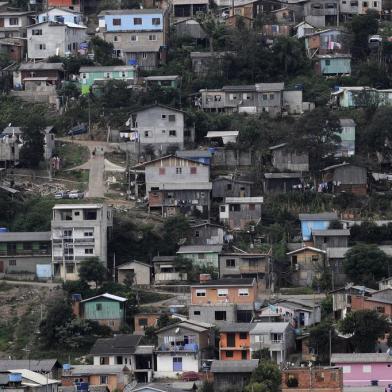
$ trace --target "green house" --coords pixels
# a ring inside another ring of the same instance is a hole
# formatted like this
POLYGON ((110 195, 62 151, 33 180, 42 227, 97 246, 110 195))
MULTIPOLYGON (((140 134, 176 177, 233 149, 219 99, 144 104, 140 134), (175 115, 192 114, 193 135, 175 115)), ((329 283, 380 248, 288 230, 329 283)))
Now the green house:
POLYGON ((192 260, 192 264, 201 266, 203 265, 207 266, 211 266, 218 269, 219 265, 219 257, 222 250, 222 245, 190 245, 188 246, 181 246, 177 252, 177 255, 182 257, 186 259, 192 260))
POLYGON ((88 94, 91 88, 98 88, 106 82, 110 80, 120 80, 125 82, 130 85, 135 84, 137 76, 136 67, 129 65, 124 66, 89 66, 81 67, 79 73, 79 81, 81 88, 83 94, 88 94))
POLYGON ((125 298, 106 293, 81 301, 80 304, 80 316, 84 319, 98 322, 101 325, 109 326, 112 330, 116 331, 120 330, 124 323, 126 313, 125 308, 127 299, 125 298))

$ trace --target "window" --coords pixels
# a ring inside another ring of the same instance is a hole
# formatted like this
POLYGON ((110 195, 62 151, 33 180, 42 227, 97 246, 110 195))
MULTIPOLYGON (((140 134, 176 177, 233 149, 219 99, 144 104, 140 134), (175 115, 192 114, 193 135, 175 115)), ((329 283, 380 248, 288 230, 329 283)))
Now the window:
POLYGON ((152 25, 160 25, 161 23, 160 18, 152 18, 152 25))
POLYGON ((225 205, 221 205, 220 208, 220 212, 226 212, 226 206, 225 205))
POLYGON ((142 53, 142 58, 145 59, 147 59, 147 53, 145 52, 142 53))
POLYGON ((313 255, 311 258, 312 262, 318 262, 319 260, 319 256, 317 255, 313 255))
POLYGON ((36 35, 37 36, 42 35, 42 29, 32 29, 32 35, 36 35))
POLYGON ((330 66, 330 60, 328 59, 325 60, 325 65, 328 66, 330 66))
POLYGON ((235 260, 236 259, 227 259, 226 262, 226 268, 235 268, 236 265, 235 260))
POLYGON ((238 295, 241 296, 248 296, 249 294, 249 289, 245 288, 242 288, 238 289, 238 295))
POLYGON ((262 98, 264 102, 265 101, 268 99, 268 95, 267 94, 263 94, 262 98))
POLYGON ((104 78, 110 79, 109 78, 111 77, 111 73, 109 72, 105 72, 104 74, 104 78))
POLYGON ((37 46, 37 50, 46 50, 46 44, 38 44, 37 46))
POLYGON ((233 356, 233 351, 226 351, 225 356, 226 354, 226 358, 232 358, 233 356))
POLYGON ((228 191, 231 191, 232 189, 232 184, 230 183, 228 183, 226 187, 228 191))
POLYGON ((247 360, 247 351, 245 350, 244 349, 241 353, 241 360, 247 360))
POLYGON ((218 297, 226 297, 228 294, 228 289, 218 289, 217 292, 218 297))
POLYGON ((75 211, 74 214, 76 216, 80 216, 80 211, 75 211))
POLYGON ((117 18, 113 19, 113 26, 121 26, 121 20, 120 18, 117 18))
POLYGON ((373 2, 373 7, 376 8, 378 7, 378 2, 373 2))
POLYGON ((74 273, 74 264, 67 264, 66 267, 66 273, 74 273))
POLYGON ((9 25, 11 26, 15 26, 19 24, 19 19, 17 18, 11 18, 13 17, 9 18, 9 25))
POLYGON ((165 168, 159 168, 159 175, 165 175, 165 168))
POLYGON ((166 119, 167 115, 166 117, 166 114, 161 114, 161 119, 166 119))
POLYGON ((134 42, 138 41, 138 36, 136 35, 131 35, 131 41, 135 41, 134 42))
POLYGON ((135 18, 133 19, 134 25, 142 25, 142 19, 140 18, 135 18))
POLYGON ((363 7, 366 8, 368 7, 368 2, 363 2, 363 7))
POLYGON ((195 237, 198 238, 200 237, 200 232, 199 231, 195 231, 195 237))
POLYGON ((248 336, 249 335, 245 332, 240 332, 239 334, 239 338, 242 340, 246 340, 248 336))
POLYGON ((100 357, 100 365, 108 365, 109 363, 109 357, 100 357))
POLYGON ((176 137, 176 130, 169 130, 169 136, 174 137, 176 137))
POLYGON ((378 306, 376 309, 378 313, 385 313, 385 307, 381 306, 378 306))
POLYGON ((191 167, 190 170, 190 174, 197 174, 197 167, 191 167))
POLYGON ((93 232, 91 231, 87 232, 84 232, 84 237, 92 237, 93 236, 93 232))
POLYGON ((251 96, 249 94, 245 93, 243 93, 243 99, 246 100, 250 100, 251 98, 251 96))
POLYGON ((205 297, 206 295, 206 290, 204 289, 197 289, 196 292, 196 296, 199 297, 205 297))
POLYGON ((102 309, 102 304, 98 303, 97 305, 96 303, 96 311, 101 311, 102 309))
POLYGON ((363 373, 371 373, 372 371, 372 366, 370 365, 363 365, 362 369, 363 371, 363 373))
POLYGON ((147 137, 145 138, 149 137, 149 131, 144 131, 144 137, 147 137))
POLYGON ((176 120, 176 116, 172 114, 168 115, 168 118, 169 122, 175 122, 176 120))
POLYGON ((274 94, 270 94, 270 100, 274 100, 274 94))
POLYGON ((149 41, 156 41, 157 40, 157 36, 154 34, 150 34, 149 37, 149 41))
POLYGON ((100 383, 101 385, 106 384, 108 384, 108 376, 100 376, 100 383))
POLYGON ((201 312, 200 314, 200 311, 194 311, 193 314, 199 316, 200 316, 201 312))
POLYGON ((182 357, 173 357, 173 371, 176 372, 181 372, 182 370, 182 357))
POLYGON ((96 220, 97 218, 97 210, 85 210, 84 213, 84 220, 96 220))
POLYGON ((176 174, 182 174, 182 168, 181 167, 177 167, 176 170, 176 174))
POLYGON ((347 365, 348 366, 343 366, 343 373, 351 373, 351 366, 347 365))
POLYGON ((14 259, 10 260, 9 261, 9 266, 16 266, 16 260, 14 259))
POLYGON ((140 318, 138 321, 138 325, 141 326, 147 326, 148 324, 148 319, 146 318, 140 318))
POLYGON ((93 253, 93 248, 86 248, 84 251, 86 255, 92 255, 93 253))
POLYGON ((114 36, 113 39, 114 42, 117 42, 118 40, 118 36, 114 36))
POLYGON ((226 311, 215 311, 215 320, 218 321, 226 321, 226 311))

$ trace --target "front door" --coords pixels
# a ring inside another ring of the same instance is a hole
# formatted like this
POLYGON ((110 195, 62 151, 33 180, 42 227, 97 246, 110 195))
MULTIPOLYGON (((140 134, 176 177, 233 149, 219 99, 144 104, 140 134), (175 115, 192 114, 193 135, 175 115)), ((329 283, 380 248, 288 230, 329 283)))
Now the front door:
POLYGON ((182 358, 180 357, 173 357, 173 372, 182 372, 182 358))

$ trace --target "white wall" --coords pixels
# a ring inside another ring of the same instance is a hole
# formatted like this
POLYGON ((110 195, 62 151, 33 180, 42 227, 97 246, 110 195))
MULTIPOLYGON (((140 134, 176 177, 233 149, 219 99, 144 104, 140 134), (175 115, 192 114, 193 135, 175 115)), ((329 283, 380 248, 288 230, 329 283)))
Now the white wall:
MULTIPOLYGON (((172 353, 163 354, 157 353, 157 372, 155 372, 155 377, 165 377, 176 378, 178 373, 173 372, 173 357, 172 353)), ((188 353, 190 354, 179 353, 176 357, 182 357, 182 372, 186 372, 190 371, 199 372, 199 361, 197 355, 195 359, 194 354, 188 353)))

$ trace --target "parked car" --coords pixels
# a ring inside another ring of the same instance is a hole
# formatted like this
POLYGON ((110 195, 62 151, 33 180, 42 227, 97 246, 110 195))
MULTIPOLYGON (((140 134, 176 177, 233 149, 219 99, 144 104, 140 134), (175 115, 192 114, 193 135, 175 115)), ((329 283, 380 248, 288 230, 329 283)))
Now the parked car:
POLYGON ((184 381, 198 381, 200 378, 199 374, 195 372, 191 371, 187 372, 185 372, 181 375, 181 379, 184 381))
POLYGON ((66 191, 59 191, 54 194, 54 198, 57 199, 65 199, 69 198, 69 193, 66 191))
POLYGON ((73 190, 69 192, 68 197, 71 199, 82 199, 84 196, 84 192, 81 192, 77 190, 73 190))
POLYGON ((82 134, 87 133, 88 130, 86 124, 82 123, 71 128, 67 133, 68 136, 73 136, 82 134))

